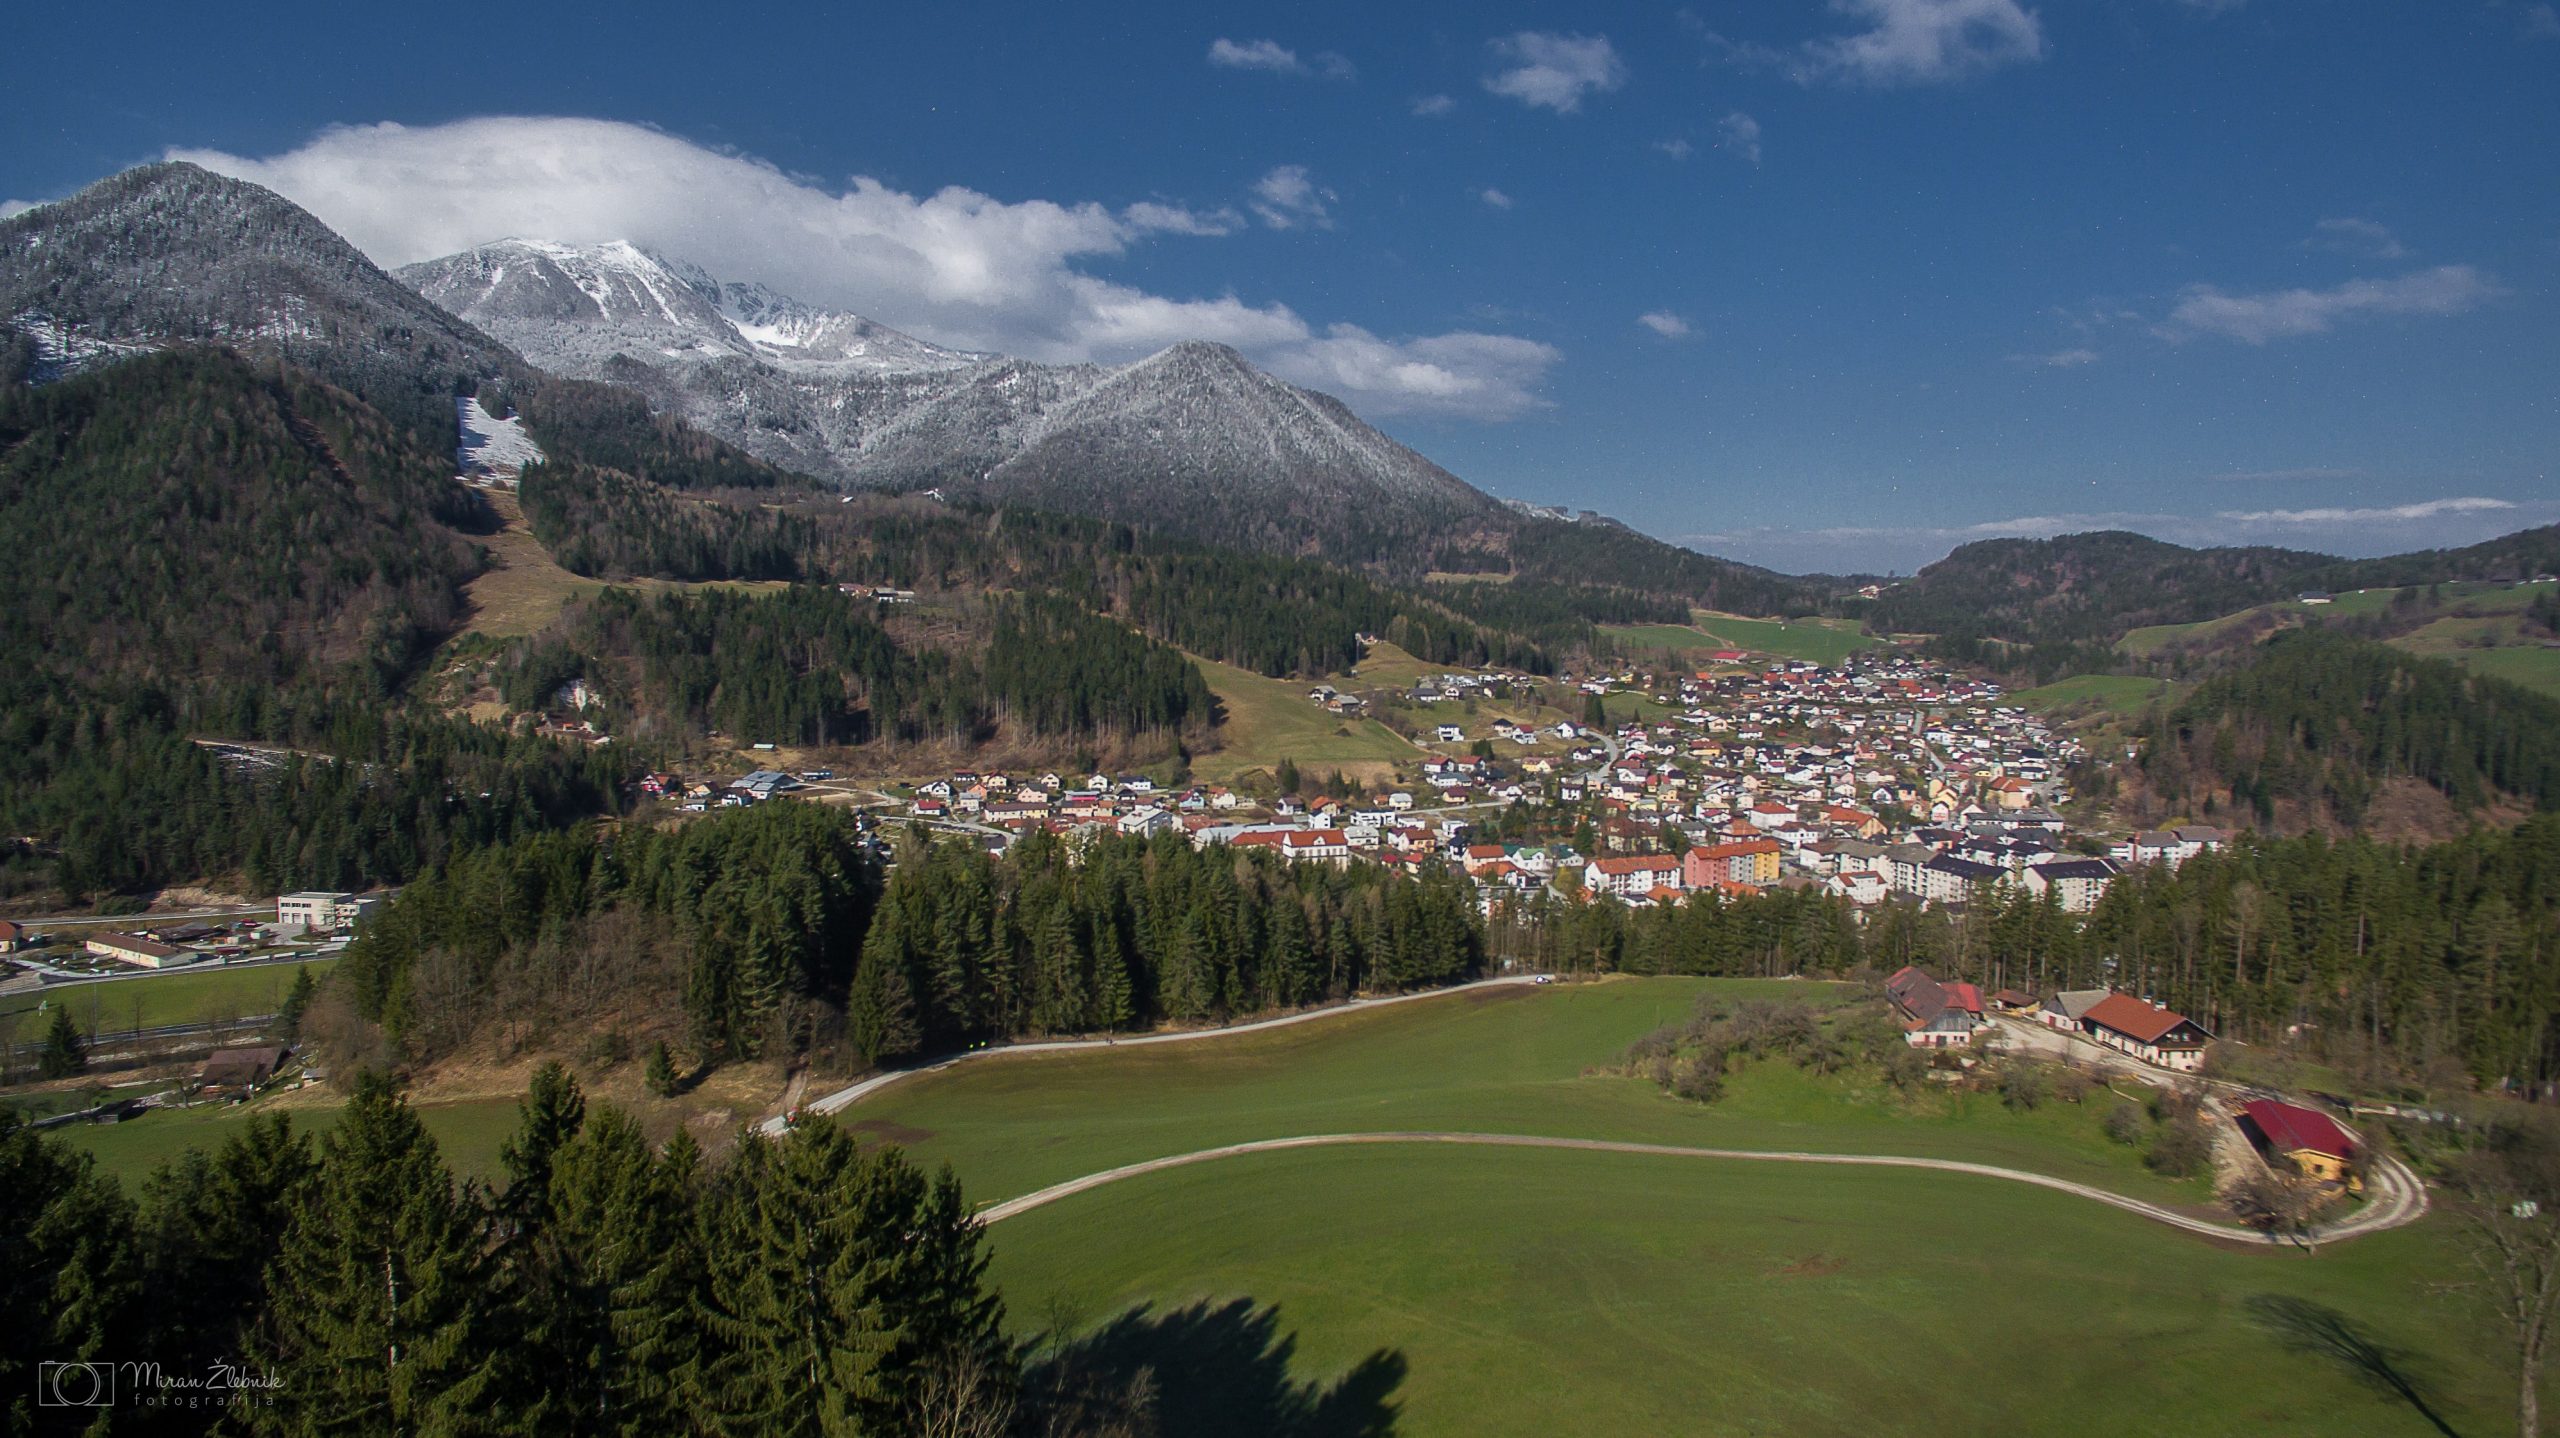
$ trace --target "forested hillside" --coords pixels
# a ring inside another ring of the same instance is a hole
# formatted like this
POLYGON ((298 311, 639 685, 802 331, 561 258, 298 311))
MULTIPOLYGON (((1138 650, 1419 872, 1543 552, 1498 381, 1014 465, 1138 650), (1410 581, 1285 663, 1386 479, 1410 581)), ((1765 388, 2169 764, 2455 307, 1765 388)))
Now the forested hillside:
POLYGON ((2478 579, 2523 579, 2560 570, 2560 526, 2545 526, 2466 547, 2360 560, 2268 547, 2191 549, 2119 530, 2043 539, 2003 539, 1967 544, 1879 596, 1871 612, 1872 626, 1882 631, 1926 633, 1960 641, 2000 640, 2028 646, 2111 641, 2133 628, 2207 620, 2311 589, 2332 591, 2478 579))
POLYGON ((501 662, 497 680, 515 708, 538 709, 562 683, 585 677, 614 705, 628 710, 637 733, 679 738, 714 731, 748 740, 810 746, 856 745, 875 740, 979 743, 1001 732, 1032 738, 1206 734, 1214 702, 1194 665, 1179 653, 1053 595, 1002 597, 977 602, 968 617, 983 645, 933 646, 900 641, 883 626, 874 602, 803 584, 769 596, 712 589, 645 597, 617 588, 579 605, 546 636, 519 646, 501 662))
POLYGON ((1186 651, 1274 676, 1339 673, 1359 661, 1361 633, 1386 637, 1428 661, 1462 666, 1500 664, 1547 672, 1556 653, 1590 641, 1593 617, 1650 605, 1625 591, 1595 588, 1522 601, 1491 585, 1462 586, 1449 595, 1400 589, 1359 571, 1312 560, 1212 548, 1124 526, 1024 509, 985 510, 912 499, 729 504, 712 495, 678 492, 591 465, 556 462, 528 469, 520 493, 535 535, 571 571, 604 579, 795 580, 888 584, 942 597, 1017 590, 1061 595, 1186 651))
POLYGON ((2150 717, 2141 731, 2140 779, 2160 801, 2175 808, 2211 801, 2260 826, 2357 826, 2383 788, 2396 780, 2416 781, 2441 794, 2466 816, 2505 801, 2530 809, 2560 808, 2560 702, 2502 681, 2468 673, 2445 661, 2420 658, 2368 641, 2310 628, 2276 636, 2239 667, 2203 683, 2171 711, 2150 717))
POLYGON ((842 1034, 863 1060, 891 1060, 1019 1035, 1113 1031, 1244 1015, 1363 991, 1424 986, 1474 974, 1481 962, 1481 936, 1468 895, 1450 878, 1410 879, 1369 863, 1342 869, 1191 846, 1186 837, 1096 838, 1074 853, 1054 837, 1035 833, 998 860, 972 845, 909 835, 884 885, 846 813, 810 805, 765 805, 670 828, 582 829, 462 853, 412 883, 351 948, 342 970, 358 1011, 405 1058, 445 1055, 490 1024, 504 1023, 527 1045, 617 1021, 642 1032, 662 1013, 683 1011, 693 1052, 708 1060, 829 1048, 842 1034))
POLYGON ((472 547, 445 527, 475 523, 479 501, 452 480, 451 460, 354 398, 297 371, 218 350, 160 353, 40 388, 0 389, 0 523, 13 538, 9 562, 0 566, 0 643, 18 668, 89 677, 116 675, 177 683, 208 676, 282 684, 322 669, 354 679, 375 698, 390 693, 419 655, 459 619, 458 586, 479 568, 472 547))

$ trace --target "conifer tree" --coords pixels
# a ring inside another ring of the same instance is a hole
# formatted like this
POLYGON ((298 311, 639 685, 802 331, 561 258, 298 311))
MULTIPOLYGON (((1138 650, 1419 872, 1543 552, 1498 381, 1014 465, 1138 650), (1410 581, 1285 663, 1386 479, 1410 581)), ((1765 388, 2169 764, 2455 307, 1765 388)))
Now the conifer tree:
POLYGON ((115 1181, 97 1172, 91 1157, 48 1142, 5 1110, 0 1110, 0 1194, 9 1195, 9 1236, 0 1242, 0 1312, 9 1316, 0 1329, 0 1428, 12 1433, 104 1433, 116 1415, 113 1409, 39 1407, 39 1363, 119 1362, 138 1350, 144 1272, 135 1242, 133 1207, 115 1181))
POLYGON ((303 1438, 319 1435, 440 1434, 473 1431, 498 1395, 492 1390, 496 1334, 478 1261, 483 1224, 458 1195, 434 1142, 385 1076, 361 1076, 339 1123, 326 1138, 318 1171, 306 1187, 270 1278, 263 1357, 296 1378, 276 1393, 274 1407, 252 1410, 252 1426, 259 1432, 303 1438))
POLYGON ((654 1044, 644 1070, 644 1084, 650 1094, 661 1099, 673 1097, 678 1088, 678 1078, 669 1045, 662 1039, 654 1044))
POLYGON ((240 1361, 249 1351, 263 1283, 317 1161, 309 1137, 295 1133, 288 1115, 269 1111, 255 1115, 214 1154, 192 1148, 154 1172, 146 1184, 142 1236, 160 1359, 171 1372, 202 1372, 212 1361, 240 1361))
POLYGON ((47 1080, 69 1077, 85 1071, 87 1067, 86 1047, 65 1006, 57 1005, 53 1009, 39 1061, 39 1073, 47 1080))
POLYGON ((524 1413, 529 1431, 643 1437, 699 1431, 688 1395, 700 1378, 702 1251, 694 1226, 688 1167, 653 1155, 636 1122, 617 1108, 599 1107, 576 1135, 553 1152, 546 1201, 549 1220, 527 1248, 521 1350, 514 1356, 524 1375, 519 1387, 540 1396, 524 1413))

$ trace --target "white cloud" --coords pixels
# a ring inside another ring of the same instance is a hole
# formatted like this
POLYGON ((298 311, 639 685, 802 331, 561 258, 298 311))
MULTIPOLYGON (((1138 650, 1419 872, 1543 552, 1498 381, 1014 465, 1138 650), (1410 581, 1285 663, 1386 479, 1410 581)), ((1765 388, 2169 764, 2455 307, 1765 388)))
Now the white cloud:
POLYGON ((1204 211, 1183 206, 1139 201, 1122 211, 1122 218, 1131 229, 1138 231, 1213 237, 1231 234, 1244 227, 1243 217, 1230 206, 1204 211))
MULTIPOLYGON (((2039 60, 2046 53, 2038 15, 2016 0, 1832 0, 1832 10, 1866 23, 1866 30, 1810 42, 1800 50, 1795 67, 1799 80, 1831 79, 1878 86, 1943 83, 1970 78, 2005 66, 2039 60)), ((1747 59, 1768 56, 1764 47, 1734 47, 1747 59)))
POLYGON ((1444 117, 1454 111, 1456 101, 1450 96, 1443 93, 1417 97, 1410 102, 1411 113, 1417 117, 1430 118, 1444 117))
POLYGON ((2165 338, 2179 340, 2199 335, 2216 335, 2254 344, 2326 332, 2343 320, 2372 315, 2450 316, 2471 310, 2502 292, 2488 276, 2468 265, 2450 265, 2388 279, 2358 279, 2326 290, 2294 289, 2235 295, 2206 284, 2188 287, 2157 331, 2165 338))
POLYGON ((1685 138, 1676 137, 1653 142, 1653 148, 1676 160, 1684 160, 1692 154, 1694 148, 1691 142, 1685 138))
POLYGON ((0 200, 0 219, 6 219, 39 207, 43 202, 36 202, 14 199, 0 200))
POLYGON ((2048 352, 2016 355, 2010 358, 2015 362, 2043 368, 2066 369, 2082 367, 2099 361, 2102 357, 2097 350, 2085 347, 2072 347, 2048 352))
MULTIPOLYGON (((1186 338, 1230 343, 1267 366, 1315 376, 1364 413, 1503 418, 1536 407, 1535 385, 1560 356, 1547 346, 1466 332, 1385 340, 1345 324, 1320 329, 1285 304, 1224 296, 1164 297, 1080 271, 1081 260, 1118 255, 1153 238, 1228 234, 1245 223, 1237 212, 1148 201, 1119 210, 1094 202, 1006 201, 957 186, 916 195, 858 176, 835 188, 639 126, 581 118, 484 118, 419 129, 390 124, 327 130, 297 149, 263 159, 181 149, 169 155, 266 186, 308 208, 380 264, 396 267, 516 235, 585 244, 621 239, 697 263, 725 278, 760 282, 808 301, 853 310, 943 344, 1050 361, 1126 362, 1186 338), (1347 336, 1358 336, 1367 365, 1333 364, 1347 336)), ((1330 198, 1308 180, 1293 224, 1330 198)), ((1257 185, 1255 212, 1291 187, 1257 185)))
POLYGON ((1486 187, 1479 192, 1479 199, 1489 207, 1502 210, 1508 210, 1514 207, 1514 199, 1498 188, 1486 187))
POLYGON ((1316 185, 1307 166, 1293 164, 1275 167, 1254 184, 1251 206, 1270 228, 1285 229, 1300 227, 1331 228, 1330 205, 1336 198, 1334 192, 1316 185))
POLYGON ((2519 507, 2514 502, 2490 497, 2462 496, 2392 506, 2359 508, 2316 508, 2289 510, 2222 511, 2218 518, 2245 524, 2306 525, 2335 525, 2417 521, 2443 516, 2514 510, 2519 507))
POLYGON ((1302 73, 1304 68, 1295 52, 1269 39, 1260 39, 1242 43, 1222 37, 1212 43, 1207 57, 1210 64, 1225 68, 1260 70, 1276 73, 1302 73))
POLYGON ((1351 79, 1356 72, 1348 58, 1333 52, 1318 52, 1310 61, 1302 60, 1296 51, 1267 38, 1240 42, 1222 37, 1213 42, 1207 53, 1208 62, 1213 66, 1297 76, 1319 76, 1330 79, 1351 79))
POLYGON ((1686 337, 1692 333, 1692 326, 1682 317, 1667 310, 1655 310, 1637 316, 1637 323, 1666 339, 1677 339, 1686 337))
POLYGON ((1534 387, 1561 356, 1552 346, 1518 337, 1464 332, 1391 343, 1355 325, 1336 324, 1322 337, 1295 346, 1267 361, 1271 371, 1293 382, 1339 394, 1361 394, 1383 412, 1484 419, 1509 418, 1544 406, 1534 387))
POLYGON ((2386 226, 2373 220, 2353 217, 2323 218, 2315 224, 2313 234, 2302 242, 2303 247, 2349 253, 2372 259, 2394 260, 2406 258, 2411 253, 2386 226))
POLYGON ((1533 107, 1546 107, 1561 113, 1575 113, 1589 93, 1614 91, 1624 85, 1629 72, 1607 37, 1524 31, 1491 43, 1497 61, 1505 67, 1482 81, 1487 90, 1533 107))
POLYGON ((1762 127, 1756 119, 1745 112, 1733 111, 1718 123, 1719 146, 1735 154, 1755 167, 1762 162, 1762 127))

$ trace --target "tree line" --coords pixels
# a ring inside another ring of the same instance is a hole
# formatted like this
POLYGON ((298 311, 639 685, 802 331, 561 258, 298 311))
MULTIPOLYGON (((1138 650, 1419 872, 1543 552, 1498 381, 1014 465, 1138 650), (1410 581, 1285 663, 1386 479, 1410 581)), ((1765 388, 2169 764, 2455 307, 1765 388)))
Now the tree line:
POLYGON ((1265 851, 1193 847, 1186 836, 1098 836, 1078 845, 1035 832, 999 859, 972 845, 909 832, 886 876, 849 814, 815 805, 779 803, 721 812, 682 825, 587 827, 461 852, 408 885, 348 948, 336 987, 387 1041, 384 1062, 436 1057, 501 1026, 528 1047, 632 1013, 682 1011, 693 1050, 704 1061, 829 1049, 841 1036, 864 1062, 889 1062, 1017 1036, 1122 1031, 1239 1017, 1353 995, 1446 983, 1480 972, 1484 942, 1466 881, 1443 874, 1413 878, 1374 864, 1290 864, 1265 851))
POLYGON ((848 1036, 865 1061, 893 1061, 1021 1035, 1100 1032, 1229 1019, 1372 991, 1396 991, 1471 978, 1482 964, 1482 939, 1467 883, 1444 874, 1407 878, 1374 864, 1291 864, 1266 851, 1192 846, 1186 836, 1103 837, 1074 849, 1052 835, 1034 834, 998 861, 967 845, 912 845, 892 876, 864 944, 850 999, 848 1036))
POLYGON ((836 1124, 801 1125, 776 1142, 748 1140, 714 1163, 684 1134, 656 1145, 628 1114, 587 1101, 556 1064, 537 1074, 492 1186, 457 1182, 431 1134, 381 1075, 359 1076, 341 1118, 316 1143, 280 1112, 255 1116, 215 1152, 191 1151, 152 1174, 137 1204, 85 1156, 0 1116, 0 1183, 19 1211, 0 1295, 17 1319, 0 1339, 0 1377, 13 1433, 322 1435, 326 1434, 861 1435, 1004 1431, 1020 1400, 1020 1356, 1005 1338, 979 1229, 951 1172, 927 1175, 893 1148, 864 1151, 836 1124), (50 1406, 40 1364, 94 1364, 121 1387, 114 1407, 50 1406), (162 1377, 214 1388, 158 1390, 144 1360, 162 1377))

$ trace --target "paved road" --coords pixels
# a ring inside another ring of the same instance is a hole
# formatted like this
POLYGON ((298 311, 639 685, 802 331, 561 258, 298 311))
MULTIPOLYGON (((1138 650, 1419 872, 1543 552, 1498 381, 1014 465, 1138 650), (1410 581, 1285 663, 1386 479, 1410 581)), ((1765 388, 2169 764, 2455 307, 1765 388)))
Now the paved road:
MULTIPOLYGON (((1121 1038, 1065 1040, 1005 1045, 974 1050, 922 1067, 887 1071, 811 1101, 801 1112, 820 1115, 833 1114, 894 1083, 916 1075, 940 1071, 962 1063, 1019 1054, 1046 1053, 1203 1041, 1274 1029, 1360 1011, 1489 988, 1537 983, 1541 976, 1524 974, 1498 977, 1448 987, 1398 995, 1360 999, 1265 1020, 1212 1029, 1147 1034, 1121 1038)), ((759 1128, 768 1135, 778 1135, 788 1127, 789 1114, 766 1120, 759 1128)))
MULTIPOLYGON (((978 1216, 991 1225, 1078 1194, 1141 1175, 1248 1154, 1330 1146, 1425 1143, 1558 1149, 1653 1156, 1871 1167, 1911 1168, 1995 1178, 2044 1188, 2110 1206, 2163 1225, 2206 1237, 2255 1243, 2271 1242, 2253 1230, 2214 1222, 2096 1187, 2032 1172, 1968 1162, 1914 1157, 1685 1147, 1619 1141, 1443 1131, 1394 1131, 1319 1135, 1244 1142, 1145 1161, 1073 1179, 985 1208, 978 1216)), ((2348 1219, 2310 1234, 2311 1242, 2334 1242, 2409 1224, 2426 1211, 2423 1192, 2400 1190, 2386 1179, 2376 1182, 2377 1199, 2348 1219)))

